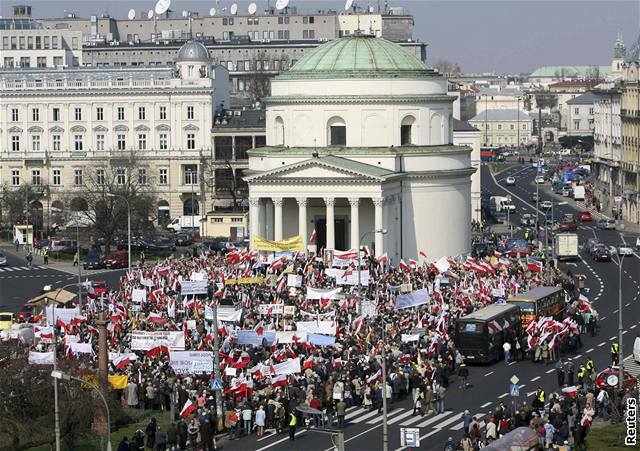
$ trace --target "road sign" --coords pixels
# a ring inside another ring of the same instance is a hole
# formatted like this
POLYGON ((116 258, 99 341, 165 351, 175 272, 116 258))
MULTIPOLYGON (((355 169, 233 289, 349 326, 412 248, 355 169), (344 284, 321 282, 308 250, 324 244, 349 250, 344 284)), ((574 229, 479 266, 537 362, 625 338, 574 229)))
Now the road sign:
POLYGON ((510 380, 511 383, 513 384, 517 384, 519 382, 519 378, 518 377, 514 375, 510 380))
POLYGON ((419 428, 400 428, 401 438, 401 446, 416 448, 420 447, 420 432, 419 428))
POLYGON ((510 384, 510 389, 509 389, 511 397, 518 397, 519 395, 519 385, 515 384, 510 384))
POLYGON ((216 391, 221 391, 223 388, 221 379, 212 379, 210 383, 210 386, 211 390, 216 391))

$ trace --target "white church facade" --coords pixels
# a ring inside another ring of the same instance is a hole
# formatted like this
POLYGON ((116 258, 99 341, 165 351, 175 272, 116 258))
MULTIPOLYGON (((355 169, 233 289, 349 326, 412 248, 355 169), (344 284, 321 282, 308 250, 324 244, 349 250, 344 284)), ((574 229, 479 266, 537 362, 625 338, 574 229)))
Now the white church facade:
POLYGON ((266 99, 266 147, 249 151, 249 169, 245 178, 249 187, 250 219, 251 234, 277 240, 300 235, 307 241, 314 230, 317 234, 317 248, 345 250, 367 245, 377 256, 387 253, 392 261, 417 257, 419 251, 425 251, 430 259, 467 252, 470 246, 471 198, 471 176, 476 170, 471 163, 471 147, 453 145, 452 97, 447 95, 447 80, 396 44, 377 37, 357 34, 331 41, 317 48, 272 82, 271 96, 266 99))

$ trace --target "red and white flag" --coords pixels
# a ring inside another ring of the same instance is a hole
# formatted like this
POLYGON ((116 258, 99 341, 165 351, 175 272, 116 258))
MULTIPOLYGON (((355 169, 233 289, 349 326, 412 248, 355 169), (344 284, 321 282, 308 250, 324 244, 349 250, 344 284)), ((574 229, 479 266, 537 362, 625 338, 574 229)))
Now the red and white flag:
POLYGON ((382 379, 382 374, 380 368, 376 373, 367 378, 367 384, 369 384, 378 380, 382 379))
POLYGON ((189 399, 188 399, 180 412, 180 416, 183 418, 186 418, 191 414, 196 411, 196 405, 189 399))
POLYGON ((404 271, 409 271, 410 269, 410 267, 402 258, 399 264, 399 267, 404 271))
POLYGON ((577 387, 575 386, 570 386, 568 387, 562 388, 562 392, 565 394, 570 397, 576 397, 577 395, 577 387))
POLYGON ((529 257, 528 256, 526 260, 527 264, 527 269, 530 271, 538 272, 538 273, 542 271, 543 267, 542 262, 533 258, 529 257))
POLYGON ((387 253, 384 253, 384 254, 377 258, 377 263, 382 264, 387 262, 389 258, 387 253))
POLYGON ((288 379, 288 375, 279 375, 271 378, 271 383, 272 387, 285 387, 289 385, 288 379))
POLYGON ((129 354, 125 354, 118 357, 112 361, 112 365, 113 364, 115 368, 120 369, 124 368, 131 363, 130 355, 129 354))
POLYGON ((317 233, 315 229, 314 229, 309 239, 309 244, 316 244, 317 238, 317 233))

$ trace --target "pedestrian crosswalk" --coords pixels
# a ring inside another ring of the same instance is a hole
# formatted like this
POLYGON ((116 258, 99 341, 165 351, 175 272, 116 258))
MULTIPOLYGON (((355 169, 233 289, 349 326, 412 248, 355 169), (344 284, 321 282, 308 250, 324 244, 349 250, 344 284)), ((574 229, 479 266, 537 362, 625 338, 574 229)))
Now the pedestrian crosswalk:
MULTIPOLYGON (((397 407, 390 407, 387 416, 387 424, 401 427, 432 428, 435 432, 443 430, 459 431, 463 429, 463 412, 446 411, 441 413, 430 412, 424 415, 417 413, 413 416, 413 408, 397 407)), ((347 424, 358 424, 363 423, 369 425, 381 424, 383 420, 383 415, 378 413, 377 408, 366 409, 361 407, 352 407, 347 410, 345 418, 347 424)), ((487 414, 483 412, 477 412, 474 416, 480 423, 481 427, 484 426, 484 421, 481 421, 487 414)))
POLYGON ((640 375, 640 364, 638 364, 634 359, 632 354, 624 359, 624 370, 626 371, 634 377, 639 377, 640 375))
POLYGON ((45 266, 37 266, 35 265, 30 268, 27 266, 10 266, 0 267, 0 273, 5 272, 27 271, 36 270, 40 270, 47 269, 47 267, 45 266))

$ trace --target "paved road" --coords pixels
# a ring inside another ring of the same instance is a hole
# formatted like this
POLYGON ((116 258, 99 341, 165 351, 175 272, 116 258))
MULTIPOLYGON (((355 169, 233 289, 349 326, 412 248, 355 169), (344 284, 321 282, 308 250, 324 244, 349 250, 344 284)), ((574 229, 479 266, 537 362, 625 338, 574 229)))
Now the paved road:
MULTIPOLYGON (((548 392, 557 389, 557 380, 553 366, 527 362, 470 367, 470 374, 473 387, 466 391, 457 389, 457 381, 453 380, 446 396, 447 411, 442 415, 412 416, 411 402, 407 400, 390 406, 389 417, 389 449, 400 451, 400 427, 419 427, 423 444, 420 449, 431 450, 442 449, 449 435, 459 439, 462 435, 461 414, 467 409, 484 421, 499 401, 512 402, 508 392, 508 380, 515 374, 520 380, 520 402, 525 399, 530 402, 537 387, 542 387, 548 392)), ((597 337, 583 337, 583 347, 578 355, 572 356, 578 366, 591 356, 599 370, 610 364, 610 340, 617 336, 618 328, 617 312, 618 268, 615 263, 594 263, 588 255, 582 254, 582 260, 566 265, 574 274, 587 274, 586 286, 590 289, 590 296, 601 316, 601 330, 597 337)), ((526 212, 534 213, 535 205, 530 205, 531 194, 536 191, 533 182, 535 171, 530 165, 514 165, 499 176, 497 185, 485 165, 482 169, 483 188, 494 195, 511 194, 517 207, 513 220, 519 222, 520 215, 526 212), (504 187, 503 179, 512 174, 519 180, 515 187, 504 187)), ((333 447, 328 436, 308 431, 300 430, 294 443, 289 442, 286 436, 268 435, 257 441, 255 436, 224 444, 226 450, 285 450, 332 451, 333 447)), ((346 450, 382 450, 382 416, 356 407, 348 411, 345 433, 346 450)), ((640 259, 636 256, 625 260, 623 266, 623 303, 625 335, 624 344, 625 355, 631 354, 637 323, 636 318, 640 317, 640 259)), ((595 234, 608 245, 617 245, 620 241, 620 234, 615 231, 599 231, 590 224, 581 224, 577 232, 581 242, 595 234)), ((559 207, 555 213, 559 215, 577 211, 568 205, 559 207)), ((541 191, 543 200, 552 198, 541 191)), ((634 365, 633 370, 640 372, 640 366, 634 365)), ((627 236, 632 239, 635 244, 635 236, 627 236)))

